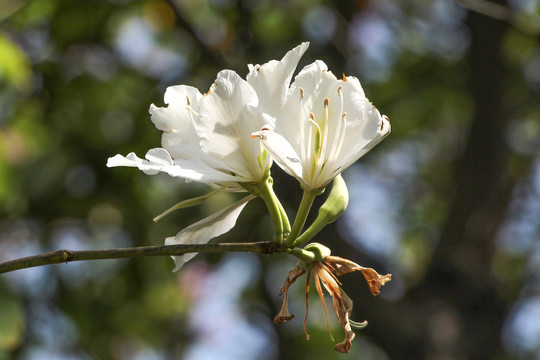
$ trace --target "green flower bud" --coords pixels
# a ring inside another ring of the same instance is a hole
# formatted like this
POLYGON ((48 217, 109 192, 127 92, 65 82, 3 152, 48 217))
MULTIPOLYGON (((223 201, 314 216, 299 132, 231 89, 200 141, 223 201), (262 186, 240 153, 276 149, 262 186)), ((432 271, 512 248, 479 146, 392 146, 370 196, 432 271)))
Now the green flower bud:
POLYGON ((326 257, 331 255, 331 250, 327 247, 319 243, 310 243, 304 247, 305 252, 306 251, 311 252, 314 254, 314 261, 321 261, 326 258, 326 257))
POLYGON ((311 243, 307 245, 302 249, 300 248, 294 248, 289 250, 289 252, 301 260, 300 265, 303 269, 307 271, 311 268, 313 262, 320 261, 331 255, 331 250, 327 247, 321 244, 317 243, 311 243))
POLYGON ((334 178, 331 191, 327 199, 319 210, 317 218, 315 220, 307 230, 295 241, 294 246, 301 246, 310 240, 327 225, 333 222, 339 218, 347 208, 349 197, 347 187, 345 182, 340 174, 334 178))

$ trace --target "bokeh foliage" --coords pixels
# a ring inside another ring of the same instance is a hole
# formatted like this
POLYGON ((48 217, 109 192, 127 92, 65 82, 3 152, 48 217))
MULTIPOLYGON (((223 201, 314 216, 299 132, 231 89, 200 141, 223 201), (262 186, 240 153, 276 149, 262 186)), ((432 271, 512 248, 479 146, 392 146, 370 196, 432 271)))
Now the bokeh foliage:
MULTIPOLYGON (((540 90, 539 3, 534 0, 502 4, 503 20, 465 8, 449 0, 426 1, 220 0, 127 1, 0 0, 0 261, 61 248, 84 249, 158 245, 184 227, 230 203, 236 195, 223 194, 198 207, 174 213, 155 225, 150 219, 177 201, 206 193, 208 188, 159 175, 150 177, 128 168, 109 169, 104 166, 109 155, 134 151, 140 156, 160 143, 160 134, 149 121, 148 108, 152 102, 161 107, 166 86, 185 83, 206 92, 219 70, 229 67, 245 77, 248 63, 261 63, 278 58, 305 39, 312 43, 300 66, 323 59, 333 72, 359 76, 370 99, 392 120, 392 135, 345 174, 352 200, 345 216, 316 239, 332 248, 335 254, 394 275, 379 298, 373 298, 358 276, 344 277, 344 287, 355 303, 354 320, 369 320, 369 326, 358 334, 349 356, 337 355, 326 330, 322 307, 314 295, 310 304, 309 342, 305 340, 302 325, 304 304, 302 279, 297 285, 290 305, 298 318, 277 328, 271 321, 279 306, 279 287, 295 261, 285 256, 217 255, 199 256, 178 274, 171 274, 172 260, 163 258, 75 263, 20 271, 0 277, 0 358, 27 359, 163 359, 167 358, 276 359, 534 359, 540 355, 539 257, 540 253, 540 90)), ((260 202, 249 203, 234 230, 220 239, 224 241, 257 241, 271 238, 271 223, 260 202)), ((276 191, 292 215, 301 197, 297 184, 275 168, 276 191)), ((335 338, 340 339, 339 325, 331 323, 335 338)), ((472 7, 483 0, 462 2, 472 7)))

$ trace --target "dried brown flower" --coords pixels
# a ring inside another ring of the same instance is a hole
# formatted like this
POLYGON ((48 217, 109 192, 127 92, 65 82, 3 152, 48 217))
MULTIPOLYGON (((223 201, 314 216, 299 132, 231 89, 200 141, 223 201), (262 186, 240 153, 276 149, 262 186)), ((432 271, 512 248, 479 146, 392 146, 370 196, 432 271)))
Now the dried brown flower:
MULTIPOLYGON (((309 341, 309 336, 305 329, 309 307, 308 296, 310 276, 312 272, 314 279, 316 288, 322 302, 326 315, 327 326, 330 332, 328 321, 328 315, 321 286, 321 282, 332 297, 332 306, 341 325, 345 331, 345 339, 335 346, 335 350, 344 353, 349 352, 353 338, 354 340, 355 335, 351 328, 351 323, 356 324, 349 319, 353 308, 353 302, 347 295, 340 286, 341 284, 337 277, 350 272, 357 271, 361 271, 368 284, 374 297, 380 293, 380 287, 391 280, 391 274, 381 276, 373 269, 363 267, 349 260, 334 256, 328 256, 322 260, 313 262, 310 269, 306 270, 304 265, 300 264, 290 271, 282 288, 280 295, 284 295, 282 306, 280 311, 274 319, 275 324, 279 324, 291 320, 295 315, 289 313, 288 306, 288 289, 297 279, 307 271, 308 272, 306 286, 306 317, 304 323, 304 330, 309 341)), ((359 325, 365 325, 365 323, 359 325)))

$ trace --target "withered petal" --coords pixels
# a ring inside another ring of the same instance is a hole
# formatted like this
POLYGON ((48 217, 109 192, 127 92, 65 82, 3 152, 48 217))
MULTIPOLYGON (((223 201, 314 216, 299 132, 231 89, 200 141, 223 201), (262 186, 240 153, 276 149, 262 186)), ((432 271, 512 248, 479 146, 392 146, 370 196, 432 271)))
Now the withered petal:
POLYGON ((288 290, 291 285, 295 282, 298 277, 305 273, 305 270, 298 265, 292 270, 288 274, 284 284, 281 289, 280 294, 284 296, 281 308, 279 312, 272 321, 276 324, 280 324, 288 321, 295 317, 295 314, 290 314, 288 307, 288 290))
POLYGON ((373 295, 376 296, 380 293, 380 287, 384 285, 387 282, 391 280, 391 274, 387 274, 383 276, 379 275, 376 271, 370 268, 362 268, 360 270, 364 276, 368 284, 373 295))
POLYGON ((347 273, 357 271, 361 271, 368 284, 373 295, 376 296, 380 293, 380 287, 384 285, 387 282, 391 280, 391 274, 380 276, 374 269, 370 268, 363 267, 347 259, 335 256, 327 256, 323 261, 329 269, 331 269, 334 276, 340 276, 347 273))
POLYGON ((348 353, 350 350, 352 343, 352 341, 355 337, 355 333, 352 331, 346 331, 346 336, 344 340, 340 343, 336 345, 334 349, 339 352, 344 353, 348 353))

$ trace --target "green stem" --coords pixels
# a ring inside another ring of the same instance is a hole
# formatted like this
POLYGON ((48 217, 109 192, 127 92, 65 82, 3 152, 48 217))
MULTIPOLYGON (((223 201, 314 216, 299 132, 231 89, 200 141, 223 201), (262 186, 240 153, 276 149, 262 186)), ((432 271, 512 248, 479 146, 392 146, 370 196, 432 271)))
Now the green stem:
MULTIPOLYGON (((291 232, 291 228, 289 220, 284 208, 279 200, 276 195, 276 200, 279 207, 279 209, 281 216, 283 227, 284 236, 287 237, 290 233, 291 232)), ((273 187, 272 190, 273 192, 273 187)))
POLYGON ((129 258, 134 258, 152 256, 176 256, 195 252, 199 253, 220 252, 247 252, 263 254, 271 254, 291 251, 274 242, 265 241, 263 242, 241 243, 192 244, 169 245, 163 246, 153 246, 98 250, 89 250, 79 251, 61 250, 23 258, 8 261, 0 264, 0 274, 21 269, 34 267, 51 264, 65 263, 75 261, 129 258))
POLYGON ((286 244, 290 248, 302 230, 312 205, 316 196, 322 192, 315 190, 309 190, 311 191, 304 190, 302 200, 295 219, 292 227, 290 235, 287 237, 286 244))
POLYGON ((273 181, 271 177, 268 177, 265 181, 259 183, 257 187, 268 209, 272 219, 274 226, 275 231, 274 240, 279 243, 283 242, 285 231, 289 232, 290 227, 288 219, 283 209, 281 204, 274 193, 272 185, 273 181))

